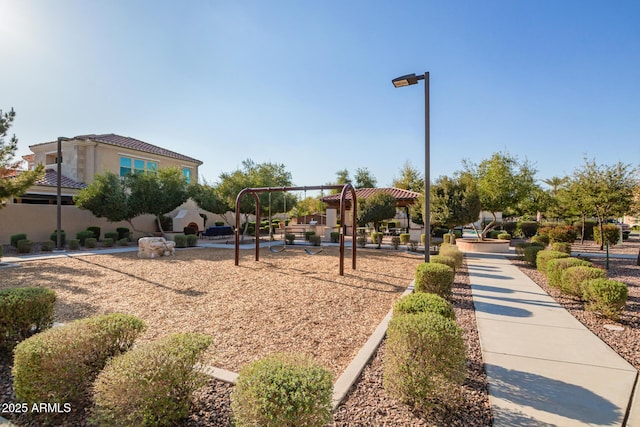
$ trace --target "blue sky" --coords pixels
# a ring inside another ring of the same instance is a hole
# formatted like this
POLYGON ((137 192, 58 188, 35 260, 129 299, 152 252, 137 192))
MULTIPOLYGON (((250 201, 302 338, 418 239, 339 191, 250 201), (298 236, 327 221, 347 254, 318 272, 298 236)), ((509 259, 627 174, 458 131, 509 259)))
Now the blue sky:
POLYGON ((22 0, 0 0, 0 110, 16 109, 17 117, 12 132, 18 136, 21 155, 29 152, 28 145, 85 133, 114 133, 140 139, 202 160, 201 177, 215 183, 220 173, 236 170, 246 158, 287 164, 296 185, 317 185, 333 181, 338 169, 367 167, 382 186, 389 186, 407 160, 422 171, 424 164, 424 84, 395 89, 390 80, 403 74, 431 72, 431 178, 461 170, 461 159, 479 161, 500 150, 534 162, 540 179, 571 174, 586 156, 602 164, 640 163, 640 1, 405 1, 272 1, 22 0))

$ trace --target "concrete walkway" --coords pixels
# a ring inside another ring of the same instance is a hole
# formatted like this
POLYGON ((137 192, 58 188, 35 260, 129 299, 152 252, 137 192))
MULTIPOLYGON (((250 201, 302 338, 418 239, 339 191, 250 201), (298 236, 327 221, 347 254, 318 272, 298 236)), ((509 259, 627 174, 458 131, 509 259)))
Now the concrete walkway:
POLYGON ((499 254, 466 253, 484 363, 489 383, 490 401, 496 427, 529 426, 562 426, 634 426, 628 413, 637 377, 637 370, 586 328, 506 258, 499 254))

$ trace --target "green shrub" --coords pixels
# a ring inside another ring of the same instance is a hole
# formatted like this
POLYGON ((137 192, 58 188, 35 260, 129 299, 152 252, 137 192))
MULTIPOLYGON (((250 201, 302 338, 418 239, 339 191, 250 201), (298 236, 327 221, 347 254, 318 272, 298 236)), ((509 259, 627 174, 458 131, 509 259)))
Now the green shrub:
POLYGON ((105 237, 102 242, 102 245, 105 247, 111 247, 114 245, 114 241, 113 238, 109 238, 105 237))
POLYGON ((129 239, 130 237, 130 232, 129 228, 123 227, 119 227, 115 229, 118 234, 118 240, 124 239, 125 238, 129 239))
POLYGON ((85 243, 84 246, 88 248, 95 248, 97 245, 97 239, 93 237, 89 237, 85 239, 85 243))
POLYGON ((340 232, 331 232, 330 235, 330 242, 333 243, 339 243, 340 237, 340 232))
POLYGON ((176 234, 174 237, 175 247, 178 248, 183 248, 187 247, 187 236, 182 234, 176 234))
POLYGON ((380 245, 384 236, 382 232, 372 232, 370 237, 371 239, 371 243, 380 245))
POLYGON ((12 372, 14 379, 14 387, 17 398, 31 405, 38 402, 57 403, 68 403, 81 402, 88 398, 90 389, 94 379, 105 365, 108 359, 128 350, 132 346, 135 339, 145 328, 144 323, 136 317, 122 314, 109 314, 75 321, 60 327, 50 329, 26 339, 17 345, 14 351, 14 364, 12 372))
POLYGON ((366 237, 364 236, 359 236, 356 238, 356 242, 358 246, 362 248, 366 247, 366 237))
POLYGON ((545 248, 536 244, 532 244, 529 246, 524 248, 524 260, 530 265, 535 267, 536 266, 537 256, 538 252, 543 251, 544 249, 545 248))
POLYGON ((399 235, 400 241, 400 243, 405 245, 409 243, 410 239, 410 234, 406 233, 402 233, 399 235))
MULTIPOLYGON (((605 242, 612 246, 618 244, 620 240, 620 227, 612 224, 603 224, 603 230, 605 237, 605 242)), ((600 229, 597 225, 593 230, 594 238, 597 244, 602 244, 600 229)))
POLYGON ((231 395, 231 405, 237 426, 323 426, 332 420, 331 403, 333 388, 333 380, 331 372, 315 363, 312 359, 305 356, 293 354, 274 354, 252 363, 241 369, 235 388, 231 395))
POLYGON ((452 268, 455 273, 456 265, 456 261, 454 257, 446 255, 440 254, 438 255, 431 255, 430 258, 430 262, 433 263, 443 264, 448 266, 452 268))
POLYGON ((285 237, 286 244, 293 244, 296 237, 296 235, 292 233, 287 233, 286 232, 285 237))
MULTIPOLYGON (((546 270, 549 286, 563 289, 562 288, 562 275, 565 270, 571 267, 578 266, 593 266, 590 262, 571 257, 561 258, 550 259, 547 264, 546 270)), ((569 292, 571 294, 581 296, 581 292, 576 294, 569 292)))
POLYGON ((195 234, 190 234, 186 236, 187 244, 188 247, 196 247, 198 242, 198 236, 195 234))
MULTIPOLYGON (((63 229, 62 231, 61 229, 60 238, 61 236, 61 247, 64 247, 66 243, 66 234, 63 229)), ((56 244, 57 246, 57 230, 50 234, 50 240, 54 241, 56 244)))
POLYGON ((55 242, 51 240, 47 240, 40 243, 40 247, 41 251, 50 252, 55 248, 56 242, 55 242))
POLYGON ((14 288, 0 289, 0 348, 11 348, 18 342, 33 334, 51 327, 53 323, 56 298, 55 292, 45 288, 27 287, 23 288, 14 288))
POLYGON ((418 241, 412 240, 410 240, 407 245, 407 250, 412 252, 416 252, 418 248, 418 241))
POLYGON ((507 221, 509 222, 503 222, 502 227, 505 232, 511 235, 513 235, 517 232, 518 228, 518 224, 517 223, 512 221, 507 221))
POLYGON ((81 231, 76 234, 76 239, 79 240, 81 246, 85 246, 85 242, 87 238, 93 237, 93 235, 94 235, 92 231, 84 230, 86 231, 81 231))
POLYGON ((417 292, 406 295, 401 298, 394 304, 393 313, 394 316, 405 314, 412 314, 428 312, 437 314, 454 321, 456 317, 452 305, 445 299, 435 294, 421 292, 417 292))
POLYGON ((32 251, 33 243, 31 240, 23 239, 24 240, 19 240, 17 243, 17 252, 22 254, 26 253, 30 253, 32 251))
POLYGON ((562 252, 566 253, 570 255, 571 253, 571 243, 565 242, 555 242, 551 243, 551 250, 556 251, 562 252))
POLYGON ((123 238, 118 240, 118 245, 121 246, 128 246, 129 242, 129 238, 123 238))
POLYGON ((628 290, 626 285, 622 282, 600 278, 602 279, 592 279, 584 282, 584 292, 583 296, 586 301, 586 307, 588 310, 600 313, 603 317, 618 321, 620 315, 624 309, 628 296, 628 290))
POLYGON ((216 226, 224 226, 225 224, 225 222, 223 221, 215 221, 214 224, 216 226))
MULTIPOLYGON (((524 257, 525 249, 532 246, 536 246, 540 248, 541 250, 545 248, 542 244, 534 242, 533 243, 521 242, 520 242, 515 244, 515 250, 516 254, 519 259, 524 259, 524 257)), ((535 256, 534 259, 535 261, 535 256)))
MULTIPOLYGON (((160 227, 161 225, 163 231, 169 231, 173 230, 173 218, 170 216, 166 215, 162 215, 159 217, 160 221, 160 227)), ((161 231, 159 228, 157 231, 161 231)), ((156 224, 157 226, 157 222, 156 220, 156 224)))
POLYGON ((425 245, 426 240, 424 232, 422 235, 421 233, 420 240, 420 244, 425 245))
POLYGON ((321 236, 317 235, 313 235, 309 237, 309 239, 310 243, 314 246, 321 246, 321 236))
POLYGON ((455 261, 455 269, 460 269, 463 265, 464 259, 464 255, 455 245, 441 244, 439 250, 439 255, 453 258, 455 261))
POLYGON ((564 258, 570 257, 569 255, 563 252, 554 251, 550 250, 543 250, 538 252, 536 258, 536 266, 538 270, 544 273, 547 273, 547 264, 551 259, 564 258))
POLYGON ((101 232, 101 228, 97 226, 89 226, 88 228, 87 226, 87 231, 91 231, 93 235, 93 238, 95 238, 97 242, 98 241, 100 240, 101 232))
POLYGON ((502 234, 502 231, 496 230, 491 230, 487 233, 487 237, 493 239, 497 239, 500 234, 502 234))
POLYGON ((422 410, 429 409, 439 404, 447 405, 458 400, 461 385, 466 375, 465 348, 461 330, 454 321, 433 313, 420 313, 418 314, 404 314, 393 317, 387 330, 387 345, 384 360, 383 386, 389 395, 422 410))
POLYGON ((106 240, 106 238, 109 238, 113 240, 114 242, 118 240, 118 233, 116 232, 105 232, 104 236, 106 240))
POLYGON ((434 237, 438 238, 442 238, 443 235, 449 231, 447 228, 440 227, 436 227, 431 229, 431 235, 434 237))
POLYGON ((509 240, 511 239, 511 235, 508 233, 501 233, 497 235, 497 238, 501 240, 509 240))
POLYGON ((305 231, 304 233, 305 241, 309 241, 311 236, 312 236, 316 235, 315 231, 305 231))
POLYGON ((391 239, 391 244, 393 248, 394 249, 398 249, 398 248, 400 244, 400 240, 399 236, 392 236, 391 239))
POLYGON ((542 234, 534 236, 529 240, 533 243, 538 243, 544 245, 544 247, 548 246, 550 242, 548 235, 542 234))
POLYGON ((562 273, 560 284, 562 291, 572 295, 578 296, 584 299, 584 283, 589 280, 594 279, 606 279, 607 275, 604 270, 590 266, 583 265, 566 268, 562 273))
POLYGON ((70 239, 68 243, 68 248, 72 250, 76 250, 80 248, 80 241, 77 239, 70 239))
POLYGON ((523 221, 519 223, 518 224, 519 228, 522 234, 525 238, 530 238, 536 235, 537 232, 540 225, 538 222, 534 221, 523 221))
POLYGON ((92 421, 98 425, 123 426, 172 426, 188 415, 194 391, 206 384, 209 380, 205 375, 195 370, 195 365, 200 362, 202 353, 210 346, 212 339, 206 335, 182 333, 170 335, 162 339, 141 346, 111 359, 96 379, 93 390, 94 409, 92 421))
POLYGON ((448 299, 450 297, 454 279, 454 270, 447 265, 434 263, 423 263, 418 265, 415 276, 415 292, 423 292, 432 293, 448 299))
POLYGON ((10 238, 10 245, 16 248, 17 248, 19 240, 25 240, 27 239, 27 235, 23 233, 21 233, 19 234, 11 235, 10 238))

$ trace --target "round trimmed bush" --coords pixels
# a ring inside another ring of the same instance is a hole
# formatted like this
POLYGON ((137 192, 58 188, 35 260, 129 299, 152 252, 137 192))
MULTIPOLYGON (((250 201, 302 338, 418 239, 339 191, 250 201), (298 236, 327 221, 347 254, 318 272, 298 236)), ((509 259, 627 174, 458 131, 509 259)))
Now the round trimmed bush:
POLYGON ((93 231, 88 230, 84 230, 77 233, 76 232, 76 237, 79 241, 81 246, 85 246, 86 239, 88 238, 92 238, 95 236, 94 235, 93 231))
POLYGON ((94 407, 92 421, 99 425, 122 426, 171 426, 188 415, 193 393, 208 382, 206 375, 195 370, 196 364, 201 361, 202 353, 211 345, 212 337, 194 333, 183 333, 170 335, 157 341, 142 345, 126 353, 111 359, 96 379, 93 390, 94 407))
POLYGON ((104 235, 105 238, 111 238, 113 242, 116 242, 118 239, 118 233, 116 232, 105 232, 104 235))
POLYGON ((77 239, 70 239, 68 242, 68 248, 72 250, 76 250, 80 248, 80 241, 77 239))
POLYGON ((88 229, 87 230, 92 232, 93 233, 93 237, 98 241, 100 240, 101 232, 101 228, 97 226, 90 226, 86 228, 88 229))
POLYGON ((384 361, 383 385, 388 394, 421 410, 429 409, 443 402, 445 405, 457 401, 460 391, 460 387, 466 376, 465 348, 461 329, 451 320, 437 314, 427 312, 415 314, 403 314, 393 317, 389 324, 387 335, 387 344, 384 361))
MULTIPOLYGON (((613 224, 604 224, 602 228, 605 238, 605 242, 612 246, 618 244, 620 241, 620 227, 613 224)), ((593 228, 594 239, 598 244, 602 244, 602 240, 599 226, 593 228)))
POLYGON ((574 266, 568 268, 562 272, 562 275, 560 283, 560 287, 563 291, 572 295, 578 296, 584 299, 584 283, 589 280, 594 279, 606 279, 607 275, 604 270, 590 266, 574 266))
POLYGON ((541 245, 534 243, 529 246, 524 248, 524 260, 530 265, 535 267, 537 260, 537 254, 545 249, 541 245))
POLYGON ((409 243, 410 239, 410 234, 408 233, 402 233, 399 235, 400 239, 400 243, 406 245, 409 243))
POLYGON ((285 237, 286 244, 293 244, 294 241, 296 237, 296 235, 292 233, 287 233, 286 232, 285 237))
POLYGON ((241 369, 235 388, 231 395, 231 405, 237 426, 322 426, 331 421, 331 402, 333 390, 333 377, 331 372, 316 363, 309 357, 297 354, 274 354, 252 363, 241 369))
POLYGON ((518 226, 525 238, 530 238, 536 235, 537 232, 540 225, 538 222, 534 221, 523 221, 518 224, 518 226))
POLYGON ((445 255, 439 254, 441 255, 431 255, 430 257, 430 261, 431 263, 435 263, 447 265, 452 268, 455 273, 456 265, 456 260, 451 256, 445 255))
POLYGON ((618 281, 606 279, 593 279, 584 282, 584 297, 586 301, 586 307, 588 310, 600 313, 602 316, 613 320, 617 320, 625 307, 628 296, 628 290, 626 284, 618 281))
POLYGON ((195 247, 197 246, 198 238, 196 234, 190 234, 186 236, 186 242, 188 247, 195 247))
POLYGON ((33 287, 26 287, 22 288, 14 288, 0 289, 0 348, 11 348, 18 342, 36 333, 49 328, 53 325, 55 303, 57 298, 55 292, 49 289, 33 287))
POLYGON ((450 257, 455 260, 455 268, 457 269, 463 266, 464 259, 464 255, 455 245, 447 244, 443 243, 439 248, 439 255, 450 257))
POLYGON ((330 232, 330 242, 333 243, 339 243, 340 237, 340 232, 330 232))
POLYGON ((554 251, 550 250, 542 250, 537 253, 536 258, 536 266, 538 270, 542 272, 547 273, 547 263, 552 259, 563 258, 567 258, 570 256, 563 252, 554 251))
POLYGON ((33 243, 31 240, 24 239, 17 241, 17 252, 20 253, 29 253, 32 251, 33 243))
POLYGON ((55 242, 51 240, 47 240, 40 243, 40 247, 41 251, 50 252, 55 248, 56 242, 55 242))
POLYGON ((541 244, 545 247, 549 245, 550 241, 549 237, 547 235, 541 234, 542 235, 537 235, 532 237, 530 241, 532 242, 530 243, 537 243, 541 244))
POLYGON ((112 247, 114 246, 114 242, 113 238, 107 237, 105 237, 102 242, 102 245, 105 247, 112 247))
POLYGON ((454 269, 444 264, 430 263, 423 263, 418 265, 415 276, 415 292, 424 292, 436 294, 447 299, 451 294, 454 278, 454 269))
POLYGON ((321 246, 321 240, 322 240, 321 236, 317 235, 314 234, 314 235, 309 236, 309 242, 314 246, 321 246))
POLYGON ((501 240, 510 240, 511 238, 511 234, 507 233, 499 233, 497 236, 498 239, 501 240))
POLYGON ((562 242, 573 243, 576 238, 576 232, 574 228, 569 225, 559 224, 548 229, 547 234, 549 237, 551 243, 556 242, 562 242))
POLYGON ((89 237, 85 239, 85 247, 90 248, 95 248, 97 245, 97 239, 93 237, 89 237))
POLYGON ((420 292, 416 293, 412 293, 404 296, 394 303, 393 314, 395 316, 402 314, 412 314, 428 312, 437 314, 449 319, 455 320, 455 314, 451 304, 445 299, 437 295, 429 293, 420 292))
POLYGON ((551 250, 566 253, 570 255, 571 253, 571 243, 565 242, 553 242, 551 245, 551 250))
POLYGON ((187 236, 182 234, 178 234, 174 236, 175 247, 178 248, 186 248, 187 246, 187 236))
POLYGON ((60 327, 50 329, 26 339, 17 345, 14 351, 14 365, 12 371, 14 379, 14 387, 17 398, 29 404, 41 402, 56 403, 72 403, 85 401, 89 396, 89 392, 93 381, 105 365, 108 359, 128 350, 132 346, 134 341, 146 328, 143 321, 133 316, 121 314, 108 314, 75 321, 60 327))
MULTIPOLYGON (((570 257, 566 258, 558 258, 549 260, 547 264, 547 277, 549 286, 559 288, 566 292, 562 287, 562 275, 565 270, 571 267, 578 266, 592 266, 591 262, 575 258, 570 257)), ((578 296, 581 296, 581 292, 577 293, 569 292, 567 293, 578 296)))

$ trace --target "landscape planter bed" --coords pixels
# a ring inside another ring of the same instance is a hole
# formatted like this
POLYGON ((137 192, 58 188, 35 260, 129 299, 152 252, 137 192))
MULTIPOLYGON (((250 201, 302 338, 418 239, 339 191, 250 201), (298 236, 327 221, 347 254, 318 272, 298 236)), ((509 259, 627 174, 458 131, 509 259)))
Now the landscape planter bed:
POLYGON ((474 238, 458 238, 456 241, 456 245, 462 252, 478 252, 501 253, 509 253, 510 241, 506 240, 492 239, 478 240, 474 238))

